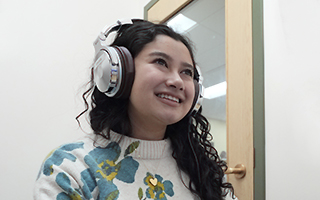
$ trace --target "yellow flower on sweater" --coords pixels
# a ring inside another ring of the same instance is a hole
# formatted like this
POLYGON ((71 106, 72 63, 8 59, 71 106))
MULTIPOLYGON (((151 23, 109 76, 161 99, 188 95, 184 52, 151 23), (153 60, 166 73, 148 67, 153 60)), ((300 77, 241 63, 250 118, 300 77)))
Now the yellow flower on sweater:
POLYGON ((147 172, 145 179, 144 177, 144 182, 148 187, 146 191, 146 195, 148 199, 149 198, 157 200, 167 200, 166 195, 168 195, 172 197, 174 194, 172 181, 167 180, 163 182, 163 178, 159 175, 157 174, 156 173, 154 177, 151 173, 147 172), (157 182, 155 186, 151 183, 153 182, 156 177, 157 182))

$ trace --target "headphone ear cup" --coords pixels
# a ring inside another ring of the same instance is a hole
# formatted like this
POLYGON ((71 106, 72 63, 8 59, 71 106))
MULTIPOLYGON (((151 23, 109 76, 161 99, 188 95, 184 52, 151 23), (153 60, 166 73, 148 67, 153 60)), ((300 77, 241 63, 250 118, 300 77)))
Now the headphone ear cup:
POLYGON ((195 79, 193 80, 194 82, 195 90, 195 94, 193 102, 191 109, 188 114, 192 114, 198 112, 202 105, 204 93, 204 88, 202 84, 203 83, 203 79, 201 71, 199 67, 199 66, 196 65, 195 68, 196 68, 195 73, 195 79))
POLYGON ((93 74, 94 82, 99 91, 106 94, 108 97, 110 94, 111 89, 112 91, 112 87, 110 85, 112 77, 111 78, 110 71, 111 73, 113 67, 112 66, 110 55, 110 52, 106 50, 100 50, 95 57, 95 60, 93 66, 93 74))
POLYGON ((200 90, 201 90, 201 86, 200 85, 197 81, 198 80, 193 80, 194 82, 195 94, 191 108, 188 113, 187 116, 192 115, 193 113, 198 111, 201 106, 201 104, 202 100, 200 99, 201 95, 200 90))
POLYGON ((119 87, 120 87, 118 91, 114 96, 116 98, 123 98, 121 99, 129 98, 131 92, 132 86, 134 79, 135 71, 134 62, 131 54, 127 48, 123 47, 114 46, 114 47, 117 52, 120 59, 119 62, 119 67, 123 68, 121 69, 122 73, 121 77, 122 77, 121 83, 119 87))
POLYGON ((131 54, 128 49, 124 47, 112 46, 108 46, 101 50, 97 55, 95 59, 94 67, 93 71, 94 81, 99 91, 112 98, 128 98, 131 92, 131 88, 133 83, 135 71, 134 66, 134 62, 131 54))

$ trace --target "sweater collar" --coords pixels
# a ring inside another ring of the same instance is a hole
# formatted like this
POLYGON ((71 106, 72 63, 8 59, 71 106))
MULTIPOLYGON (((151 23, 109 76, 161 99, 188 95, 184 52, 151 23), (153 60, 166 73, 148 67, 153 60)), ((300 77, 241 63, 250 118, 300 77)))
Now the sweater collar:
POLYGON ((172 151, 171 148, 171 143, 169 139, 159 140, 155 141, 138 139, 116 133, 117 132, 110 131, 110 139, 108 140, 101 136, 100 135, 95 138, 96 145, 98 146, 105 147, 111 142, 117 142, 121 148, 123 154, 128 147, 128 146, 134 142, 139 142, 139 146, 133 151, 131 155, 133 158, 142 159, 161 159, 165 157, 171 156, 172 151))

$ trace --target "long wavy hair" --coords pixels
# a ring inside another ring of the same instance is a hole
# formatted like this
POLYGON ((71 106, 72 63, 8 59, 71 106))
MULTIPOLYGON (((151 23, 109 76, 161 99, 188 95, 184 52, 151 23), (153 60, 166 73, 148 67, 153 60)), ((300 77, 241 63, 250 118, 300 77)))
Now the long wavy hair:
MULTIPOLYGON (((210 133, 210 126, 208 121, 201 113, 201 108, 200 111, 191 113, 178 122, 167 126, 165 137, 171 139, 173 152, 172 155, 176 161, 179 169, 188 175, 190 179, 189 183, 184 183, 187 188, 203 200, 222 200, 227 193, 226 191, 231 191, 233 195, 233 188, 231 184, 223 181, 224 172, 227 168, 226 163, 220 159, 216 150, 209 141, 212 137, 210 133)), ((93 129, 94 134, 100 135, 108 139, 110 136, 110 130, 124 135, 131 136, 132 129, 128 115, 128 111, 129 99, 117 99, 108 97, 96 88, 93 79, 93 69, 91 69, 91 79, 89 83, 89 89, 83 93, 83 99, 85 103, 86 109, 77 116, 77 120, 83 114, 88 111, 91 128, 93 129)), ((177 33, 167 26, 163 24, 156 24, 142 20, 133 20, 133 24, 121 26, 112 45, 123 46, 128 49, 134 59, 141 51, 145 45, 153 41, 157 35, 165 35, 183 43, 189 50, 194 66, 195 65, 193 49, 190 41, 185 37, 177 33)))

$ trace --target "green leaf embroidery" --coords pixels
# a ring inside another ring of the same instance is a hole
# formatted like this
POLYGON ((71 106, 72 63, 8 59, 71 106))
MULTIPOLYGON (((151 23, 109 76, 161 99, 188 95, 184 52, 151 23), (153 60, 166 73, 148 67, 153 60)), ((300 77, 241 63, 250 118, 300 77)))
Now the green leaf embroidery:
POLYGON ((114 200, 118 197, 119 193, 119 190, 116 190, 112 192, 106 197, 106 200, 114 200))
POLYGON ((136 141, 132 143, 127 147, 126 151, 125 149, 124 157, 125 157, 129 154, 133 153, 138 147, 140 143, 140 141, 136 141))
POLYGON ((141 187, 140 186, 138 193, 139 200, 141 200, 143 197, 143 191, 141 187))

